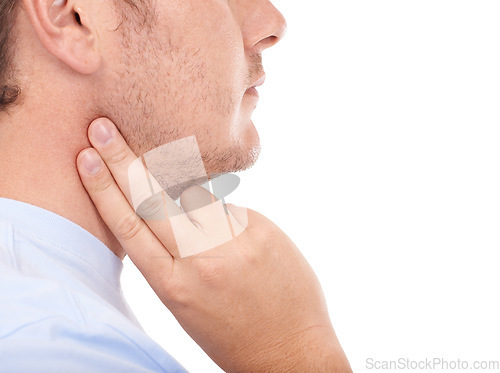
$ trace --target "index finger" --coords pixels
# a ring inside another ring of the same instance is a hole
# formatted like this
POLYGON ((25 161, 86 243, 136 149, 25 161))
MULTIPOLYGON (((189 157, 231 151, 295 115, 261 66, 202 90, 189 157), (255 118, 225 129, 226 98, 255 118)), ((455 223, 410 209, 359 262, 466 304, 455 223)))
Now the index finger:
MULTIPOLYGON (((145 167, 142 160, 134 154, 125 141, 114 124, 108 118, 101 118, 94 121, 89 127, 89 140, 107 166, 118 186, 125 196, 128 202, 147 224, 152 231, 165 246, 172 256, 179 257, 177 241, 169 217, 175 215, 176 230, 185 231, 187 235, 196 235, 197 229, 166 192, 163 192, 158 183, 145 167), (164 212, 164 218, 159 220, 157 212, 164 212)), ((140 248, 127 248, 132 251, 128 253, 131 258, 142 253, 133 251, 140 248)))
POLYGON ((143 220, 139 218, 128 202, 116 183, 106 166, 95 149, 89 148, 79 153, 77 160, 77 167, 83 184, 102 218, 131 259, 148 281, 155 289, 155 284, 159 284, 163 280, 164 270, 171 273, 173 266, 173 258, 143 220), (158 256, 164 257, 167 261, 157 261, 158 256), (158 268, 161 262, 162 268, 158 268))

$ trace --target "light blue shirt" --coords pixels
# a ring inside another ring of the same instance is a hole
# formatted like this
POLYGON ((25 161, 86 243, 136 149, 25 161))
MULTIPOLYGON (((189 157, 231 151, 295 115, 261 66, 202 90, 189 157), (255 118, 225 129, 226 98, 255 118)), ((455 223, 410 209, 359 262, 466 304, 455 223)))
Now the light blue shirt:
POLYGON ((76 224, 52 212, 26 203, 0 197, 0 372, 72 373, 187 372, 174 359, 146 334, 127 304, 121 289, 120 278, 123 267, 122 261, 97 238, 76 224))

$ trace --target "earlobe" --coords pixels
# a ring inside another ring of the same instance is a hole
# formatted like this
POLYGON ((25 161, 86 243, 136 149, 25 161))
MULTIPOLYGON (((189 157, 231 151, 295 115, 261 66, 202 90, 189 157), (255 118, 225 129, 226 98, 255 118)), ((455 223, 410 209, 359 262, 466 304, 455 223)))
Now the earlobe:
POLYGON ((95 25, 91 21, 90 12, 92 11, 91 2, 75 0, 22 0, 25 10, 34 30, 43 46, 52 54, 75 71, 81 74, 92 74, 99 69, 101 62, 98 40, 95 35, 96 31, 95 25))

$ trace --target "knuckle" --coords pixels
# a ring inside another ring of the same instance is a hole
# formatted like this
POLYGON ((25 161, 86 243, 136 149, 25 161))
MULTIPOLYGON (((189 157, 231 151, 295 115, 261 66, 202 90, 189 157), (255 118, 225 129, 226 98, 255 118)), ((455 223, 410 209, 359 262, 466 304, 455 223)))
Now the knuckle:
POLYGON ((209 258, 201 259, 202 258, 195 260, 198 264, 198 271, 200 279, 202 282, 210 286, 216 286, 224 281, 225 271, 223 266, 221 262, 215 258, 209 258))
POLYGON ((101 173, 95 180, 90 191, 95 194, 101 193, 111 188, 114 182, 114 180, 113 180, 108 172, 101 172, 101 173))
MULTIPOLYGON (((148 259, 148 266, 149 272, 146 278, 155 280, 151 283, 155 291, 163 302, 167 302, 169 304, 182 303, 184 300, 183 294, 186 294, 186 284, 175 275, 172 267, 166 266, 164 261, 162 258, 152 257, 148 259)), ((167 252, 165 256, 171 256, 167 252)))
POLYGON ((107 163, 116 166, 123 166, 128 157, 128 152, 126 148, 121 146, 118 146, 112 153, 109 157, 107 163))
POLYGON ((166 279, 163 283, 161 291, 161 299, 165 300, 171 305, 175 305, 179 307, 186 307, 192 304, 190 299, 188 295, 188 290, 185 285, 181 284, 180 281, 176 281, 171 278, 167 281, 166 279))
POLYGON ((262 222, 257 225, 252 226, 250 233, 255 243, 255 249, 253 254, 250 247, 250 252, 244 254, 248 256, 246 259, 251 262, 258 259, 254 259, 250 256, 254 255, 266 255, 270 253, 268 252, 274 251, 283 244, 283 237, 280 230, 277 226, 273 224, 269 224, 265 222, 262 222))
POLYGON ((127 240, 131 240, 137 235, 141 228, 141 222, 139 217, 133 212, 127 212, 119 217, 116 224, 116 231, 119 239, 127 240))
POLYGON ((142 202, 138 209, 137 213, 144 219, 166 219, 166 209, 162 194, 158 193, 149 198, 142 202))

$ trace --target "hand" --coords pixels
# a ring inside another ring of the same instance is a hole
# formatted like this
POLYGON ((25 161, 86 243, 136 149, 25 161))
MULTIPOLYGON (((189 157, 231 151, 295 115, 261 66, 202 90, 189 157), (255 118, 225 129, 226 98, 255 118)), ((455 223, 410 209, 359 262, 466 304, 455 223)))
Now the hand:
POLYGON ((320 285, 312 269, 292 241, 271 221, 255 211, 227 204, 228 218, 241 234, 224 243, 181 259, 178 248, 185 241, 195 244, 199 239, 204 247, 209 247, 217 230, 213 223, 214 204, 194 210, 190 209, 190 203, 201 196, 216 199, 202 187, 191 187, 181 195, 181 204, 187 213, 183 213, 167 195, 163 192, 164 203, 169 204, 169 213, 177 207, 175 229, 171 220, 142 220, 132 207, 128 174, 129 166, 137 159, 112 122, 106 119, 98 119, 89 126, 89 140, 94 148, 86 149, 79 154, 77 164, 81 179, 103 219, 158 296, 187 332, 224 371, 251 372, 321 372, 350 371, 350 367, 334 332, 320 285), (101 125, 107 126, 113 139, 104 145, 99 143, 97 133, 101 125), (101 165, 100 170, 92 175, 85 166, 91 157, 101 165), (199 226, 190 221, 194 216, 199 226))

